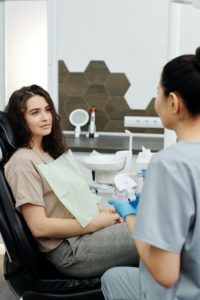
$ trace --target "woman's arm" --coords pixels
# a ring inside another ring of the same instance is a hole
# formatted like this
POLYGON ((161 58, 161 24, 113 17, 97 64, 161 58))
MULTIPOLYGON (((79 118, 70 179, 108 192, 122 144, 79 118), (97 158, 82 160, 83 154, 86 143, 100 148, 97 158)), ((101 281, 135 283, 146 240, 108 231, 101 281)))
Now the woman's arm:
POLYGON ((127 216, 126 216, 125 220, 127 224, 128 229, 131 233, 133 231, 136 219, 136 215, 129 215, 127 216))
POLYGON ((82 227, 76 219, 47 218, 44 207, 36 205, 30 204, 25 204, 21 206, 22 214, 26 222, 34 237, 39 238, 60 238, 76 236, 97 231, 98 230, 114 224, 119 222, 120 216, 115 213, 111 214, 104 212, 98 214, 97 217, 93 218, 89 224, 84 228, 82 227))
POLYGON ((167 288, 169 288, 173 286, 177 281, 179 277, 180 271, 180 255, 175 253, 169 252, 155 247, 144 242, 140 240, 135 240, 135 244, 141 259, 149 271, 157 282, 163 286, 167 288))
MULTIPOLYGON (((140 240, 135 240, 135 244, 141 260, 142 260, 145 265, 156 281, 164 287, 169 288, 173 286, 177 281, 179 277, 180 269, 180 255, 157 248, 140 240)), ((126 222, 130 232, 132 231, 135 223, 136 217, 131 215, 126 217, 126 222)))

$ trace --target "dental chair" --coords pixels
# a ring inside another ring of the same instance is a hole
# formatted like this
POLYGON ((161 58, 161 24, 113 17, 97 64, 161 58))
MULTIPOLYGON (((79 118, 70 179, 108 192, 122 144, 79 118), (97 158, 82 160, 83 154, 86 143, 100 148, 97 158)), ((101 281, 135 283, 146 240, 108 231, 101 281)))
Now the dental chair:
MULTIPOLYGON (((45 258, 42 253, 38 250, 36 242, 21 215, 15 209, 13 196, 5 178, 2 163, 0 163, 0 232, 4 242, 6 250, 4 258, 4 277, 13 293, 19 298, 25 300, 33 300, 37 299, 44 300, 69 299, 73 300, 77 299, 86 300, 104 300, 100 287, 100 278, 91 278, 85 279, 69 278, 58 272, 45 258)), ((0 146, 2 154, 2 157, 5 157, 7 151, 13 149, 17 149, 17 142, 15 138, 13 129, 11 126, 7 113, 0 111, 0 146)))

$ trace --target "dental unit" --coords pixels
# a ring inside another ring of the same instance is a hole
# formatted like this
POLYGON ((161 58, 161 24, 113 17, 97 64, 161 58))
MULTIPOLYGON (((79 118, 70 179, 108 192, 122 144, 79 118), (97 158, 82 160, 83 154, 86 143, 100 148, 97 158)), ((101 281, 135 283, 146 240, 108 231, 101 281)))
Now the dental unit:
POLYGON ((122 151, 118 151, 114 154, 101 154, 96 151, 92 151, 89 156, 85 157, 81 160, 81 162, 85 167, 94 172, 95 172, 95 179, 96 183, 102 185, 102 184, 107 185, 113 185, 115 176, 122 173, 127 175, 131 175, 132 169, 132 134, 129 130, 125 132, 129 134, 129 149, 127 150, 122 151))

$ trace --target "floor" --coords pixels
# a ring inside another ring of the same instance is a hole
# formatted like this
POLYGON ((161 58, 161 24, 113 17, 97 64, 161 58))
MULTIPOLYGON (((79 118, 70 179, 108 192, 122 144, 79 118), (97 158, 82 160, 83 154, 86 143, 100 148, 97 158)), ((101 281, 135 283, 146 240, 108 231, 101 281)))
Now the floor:
POLYGON ((0 300, 14 300, 19 299, 15 296, 14 296, 6 282, 3 275, 3 255, 0 255, 0 300))

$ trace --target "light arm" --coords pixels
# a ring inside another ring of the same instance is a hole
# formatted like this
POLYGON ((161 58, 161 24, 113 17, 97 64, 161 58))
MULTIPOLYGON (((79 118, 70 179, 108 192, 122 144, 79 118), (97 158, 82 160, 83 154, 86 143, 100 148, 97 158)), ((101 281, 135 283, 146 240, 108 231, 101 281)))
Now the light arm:
POLYGON ((167 288, 169 288, 173 286, 177 281, 179 277, 180 271, 180 254, 178 254, 166 251, 155 247, 144 242, 140 240, 135 240, 135 244, 138 251, 140 257, 146 267, 152 275, 155 280, 161 285, 167 288))
MULTIPOLYGON (((135 240, 135 244, 141 260, 142 260, 146 267, 158 283, 167 288, 171 287, 175 284, 179 277, 180 269, 180 255, 170 252, 162 250, 146 243, 140 240, 135 240)), ((130 215, 125 218, 130 233, 132 231, 136 220, 135 216, 130 215)))
POLYGON ((36 205, 30 204, 26 204, 21 206, 22 214, 26 222, 34 237, 39 238, 60 238, 76 236, 94 232, 100 229, 114 224, 118 222, 120 218, 119 215, 115 213, 111 214, 103 212, 98 214, 95 218, 93 218, 89 224, 84 228, 82 227, 76 219, 49 218, 46 215, 44 207, 36 205))

